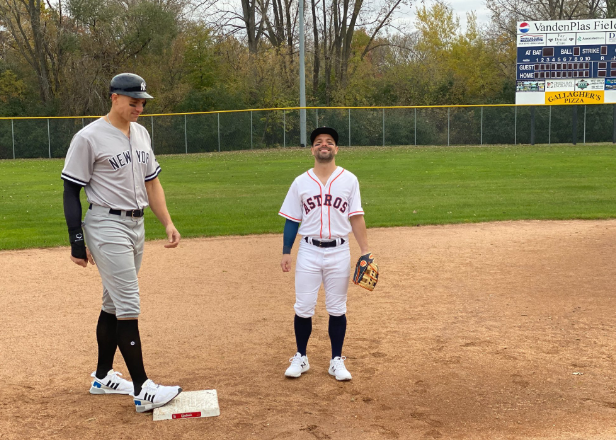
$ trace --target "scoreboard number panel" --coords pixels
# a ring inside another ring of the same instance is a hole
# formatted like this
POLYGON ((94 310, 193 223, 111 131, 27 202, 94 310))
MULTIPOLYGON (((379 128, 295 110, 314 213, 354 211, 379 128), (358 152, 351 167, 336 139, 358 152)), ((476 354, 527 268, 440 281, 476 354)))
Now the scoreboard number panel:
POLYGON ((551 105, 564 105, 616 103, 616 19, 596 19, 590 20, 536 21, 518 22, 517 39, 516 94, 516 104, 551 105))

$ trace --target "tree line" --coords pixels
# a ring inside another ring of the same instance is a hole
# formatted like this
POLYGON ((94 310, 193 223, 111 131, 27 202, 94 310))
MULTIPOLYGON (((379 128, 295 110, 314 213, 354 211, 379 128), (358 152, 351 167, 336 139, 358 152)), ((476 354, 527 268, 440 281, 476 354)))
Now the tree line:
MULTIPOLYGON (((144 76, 155 99, 148 104, 148 112, 173 112, 298 106, 299 0, 238 0, 229 3, 213 0, 0 0, 0 112, 1 116, 68 115, 96 115, 108 110, 108 80, 117 73, 128 71, 144 76)), ((520 20, 550 20, 616 17, 616 0, 485 0, 492 17, 489 24, 478 25, 475 13, 468 14, 464 30, 452 8, 444 1, 414 3, 410 0, 304 0, 305 15, 307 104, 317 106, 350 106, 514 103, 515 86, 516 22, 520 20)))

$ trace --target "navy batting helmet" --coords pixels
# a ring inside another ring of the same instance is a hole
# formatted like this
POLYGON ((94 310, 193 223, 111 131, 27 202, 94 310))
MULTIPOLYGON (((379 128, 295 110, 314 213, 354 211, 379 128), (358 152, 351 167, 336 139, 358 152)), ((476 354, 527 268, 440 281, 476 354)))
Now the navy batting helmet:
POLYGON ((129 73, 122 73, 113 77, 110 83, 110 96, 114 93, 121 95, 125 95, 130 97, 139 99, 143 98, 148 99, 154 98, 146 92, 146 83, 143 78, 135 74, 129 73))

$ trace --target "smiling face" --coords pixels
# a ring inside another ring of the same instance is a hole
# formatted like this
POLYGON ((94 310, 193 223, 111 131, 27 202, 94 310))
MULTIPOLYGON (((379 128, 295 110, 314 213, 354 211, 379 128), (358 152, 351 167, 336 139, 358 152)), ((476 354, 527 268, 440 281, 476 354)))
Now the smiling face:
POLYGON ((327 134, 319 134, 315 139, 312 146, 311 150, 312 154, 318 162, 323 163, 327 163, 332 161, 338 152, 338 148, 334 140, 331 135, 327 134))
POLYGON ((111 95, 112 103, 112 111, 119 116, 128 122, 136 122, 138 118, 143 111, 147 100, 143 98, 134 98, 124 95, 114 94, 111 95))

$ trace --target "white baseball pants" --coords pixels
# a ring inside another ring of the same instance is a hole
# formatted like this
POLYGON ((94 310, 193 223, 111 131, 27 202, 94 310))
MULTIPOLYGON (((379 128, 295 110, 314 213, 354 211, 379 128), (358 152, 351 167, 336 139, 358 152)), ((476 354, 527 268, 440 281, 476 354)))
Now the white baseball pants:
POLYGON ((348 242, 332 248, 320 248, 301 240, 297 258, 295 275, 296 301, 294 306, 295 312, 299 317, 306 318, 313 316, 317 302, 318 292, 322 283, 324 285, 326 310, 330 315, 340 316, 346 313, 347 292, 350 275, 350 250, 348 242))

